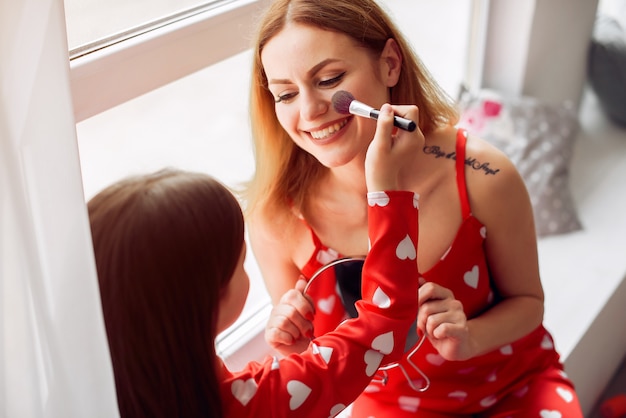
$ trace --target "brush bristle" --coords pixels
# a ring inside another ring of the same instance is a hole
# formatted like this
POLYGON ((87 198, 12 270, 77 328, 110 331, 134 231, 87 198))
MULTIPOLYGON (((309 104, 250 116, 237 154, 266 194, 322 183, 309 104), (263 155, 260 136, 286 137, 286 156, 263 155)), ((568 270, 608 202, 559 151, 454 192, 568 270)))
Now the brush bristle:
POLYGON ((337 92, 333 95, 332 100, 333 106, 336 112, 343 114, 349 114, 350 112, 349 110, 351 102, 354 100, 354 96, 350 93, 342 90, 337 92))

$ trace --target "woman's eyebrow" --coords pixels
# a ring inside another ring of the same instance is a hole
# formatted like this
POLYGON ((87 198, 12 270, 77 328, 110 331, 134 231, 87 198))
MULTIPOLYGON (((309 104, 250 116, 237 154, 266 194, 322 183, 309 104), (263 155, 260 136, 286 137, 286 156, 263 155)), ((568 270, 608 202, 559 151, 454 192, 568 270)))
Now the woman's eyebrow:
MULTIPOLYGON (((315 65, 307 71, 307 76, 311 76, 315 74, 323 68, 329 64, 340 61, 339 59, 333 58, 328 58, 315 65)), ((288 79, 269 79, 267 84, 289 84, 293 82, 288 79)))

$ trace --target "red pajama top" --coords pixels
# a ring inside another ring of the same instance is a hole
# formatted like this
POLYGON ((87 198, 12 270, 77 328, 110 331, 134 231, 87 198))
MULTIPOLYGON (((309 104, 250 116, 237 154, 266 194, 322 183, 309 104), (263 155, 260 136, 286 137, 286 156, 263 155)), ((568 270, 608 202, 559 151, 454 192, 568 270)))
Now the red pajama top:
POLYGON ((405 338, 417 311, 418 274, 416 256, 418 229, 417 194, 401 191, 368 193, 369 238, 371 245, 363 271, 362 289, 363 299, 357 302, 358 318, 345 321, 334 330, 313 340, 305 352, 280 359, 269 357, 262 363, 252 362, 243 370, 236 372, 224 370, 226 376, 220 385, 225 417, 252 417, 332 417, 349 405, 365 388, 380 365, 399 359, 403 355, 405 338))
MULTIPOLYGON (((386 385, 374 379, 354 405, 360 412, 354 416, 378 417, 411 415, 421 409, 431 411, 469 414, 487 410, 508 395, 523 392, 532 378, 550 368, 567 384, 559 395, 569 401, 576 398, 564 374, 551 336, 541 324, 527 336, 481 356, 464 361, 446 361, 427 340, 410 359, 430 380, 430 387, 421 393, 411 388, 399 367, 388 371, 386 385), (360 401, 368 406, 358 408, 360 401)), ((490 278, 483 243, 487 234, 485 226, 472 215, 465 182, 465 153, 466 131, 459 130, 457 136, 456 153, 456 170, 458 191, 462 210, 462 223, 452 243, 439 262, 429 270, 420 274, 420 281, 432 281, 450 289, 462 303, 468 319, 476 317, 499 301, 490 278)), ((346 315, 340 303, 334 283, 329 280, 326 288, 318 290, 314 325, 316 336, 331 329, 346 315)), ((324 264, 340 255, 322 244, 315 233, 311 230, 316 250, 307 264, 301 269, 304 276, 309 277, 324 264)), ((406 354, 400 363, 416 388, 423 388, 427 384, 418 371, 409 364, 406 354)))

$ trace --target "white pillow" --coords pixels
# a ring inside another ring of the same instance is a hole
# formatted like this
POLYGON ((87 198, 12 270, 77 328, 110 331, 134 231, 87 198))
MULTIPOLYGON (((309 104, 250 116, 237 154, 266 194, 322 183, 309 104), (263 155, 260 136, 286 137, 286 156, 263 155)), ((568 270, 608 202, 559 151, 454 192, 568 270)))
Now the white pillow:
POLYGON ((529 192, 534 212, 537 233, 539 237, 576 231, 582 228, 569 186, 569 169, 575 138, 579 126, 576 112, 572 103, 554 105, 529 97, 505 98, 493 90, 481 90, 475 94, 465 93, 460 100, 461 116, 459 126, 495 145, 505 153, 515 165, 523 178, 529 192))

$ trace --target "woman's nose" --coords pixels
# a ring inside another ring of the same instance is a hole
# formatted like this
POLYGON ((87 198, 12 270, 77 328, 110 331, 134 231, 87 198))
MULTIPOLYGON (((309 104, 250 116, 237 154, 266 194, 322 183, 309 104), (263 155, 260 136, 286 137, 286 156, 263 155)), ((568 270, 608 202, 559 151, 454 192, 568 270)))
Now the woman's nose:
POLYGON ((301 117, 305 120, 309 121, 313 120, 321 115, 325 114, 328 110, 330 103, 329 99, 320 94, 304 94, 303 97, 301 109, 301 117))

